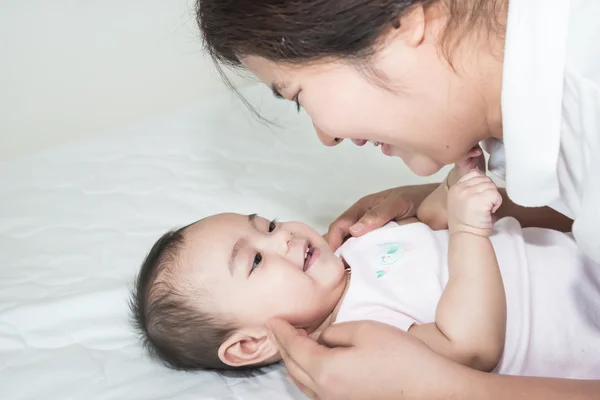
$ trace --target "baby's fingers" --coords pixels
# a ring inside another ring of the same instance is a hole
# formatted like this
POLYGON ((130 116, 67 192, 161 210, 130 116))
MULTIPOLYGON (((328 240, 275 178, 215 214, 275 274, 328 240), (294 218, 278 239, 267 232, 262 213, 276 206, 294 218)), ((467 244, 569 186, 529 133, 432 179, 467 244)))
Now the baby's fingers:
POLYGON ((485 208, 486 211, 492 214, 496 212, 501 205, 503 200, 501 196, 496 187, 487 187, 473 195, 472 199, 473 199, 475 203, 480 205, 485 208))
POLYGON ((476 169, 474 169, 472 170, 460 178, 457 183, 464 183, 469 181, 475 178, 486 176, 476 169))
POLYGON ((495 188, 492 193, 493 193, 492 198, 492 204, 491 212, 492 214, 496 212, 500 207, 502 205, 503 199, 499 191, 495 188))

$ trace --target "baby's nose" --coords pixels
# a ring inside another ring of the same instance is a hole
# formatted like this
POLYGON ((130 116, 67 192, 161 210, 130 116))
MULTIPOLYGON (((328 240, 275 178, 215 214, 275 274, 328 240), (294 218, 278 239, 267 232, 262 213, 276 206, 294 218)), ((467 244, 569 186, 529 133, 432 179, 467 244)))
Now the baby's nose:
POLYGON ((283 253, 287 253, 292 245, 292 241, 294 240, 294 233, 283 229, 280 229, 278 233, 279 236, 278 245, 283 253))

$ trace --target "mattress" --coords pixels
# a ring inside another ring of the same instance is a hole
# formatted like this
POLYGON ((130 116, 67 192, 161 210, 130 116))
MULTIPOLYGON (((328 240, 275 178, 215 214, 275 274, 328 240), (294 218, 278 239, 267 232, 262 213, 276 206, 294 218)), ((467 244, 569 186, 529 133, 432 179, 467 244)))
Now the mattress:
POLYGON ((178 111, 79 142, 53 148, 0 165, 0 399, 34 399, 172 399, 303 399, 303 395, 287 381, 284 366, 276 365, 252 373, 176 372, 150 360, 141 348, 129 324, 127 301, 134 275, 153 242, 165 231, 216 212, 231 211, 305 221, 324 233, 332 219, 360 197, 368 193, 416 181, 399 159, 387 159, 374 147, 359 149, 348 143, 330 149, 320 145, 305 114, 297 115, 292 105, 274 99, 263 86, 250 86, 241 93, 269 123, 254 117, 237 97, 229 92, 178 111))

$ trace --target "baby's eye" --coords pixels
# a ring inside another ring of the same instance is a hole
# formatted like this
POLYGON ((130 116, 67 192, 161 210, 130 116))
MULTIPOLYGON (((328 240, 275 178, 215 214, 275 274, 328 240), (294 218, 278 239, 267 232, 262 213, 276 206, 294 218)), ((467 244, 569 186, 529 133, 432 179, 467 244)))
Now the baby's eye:
POLYGON ((277 225, 277 220, 273 220, 269 222, 268 232, 270 233, 274 231, 276 229, 277 225))
POLYGON ((252 271, 256 268, 258 267, 262 260, 262 255, 259 253, 258 252, 255 256, 252 267, 252 271))

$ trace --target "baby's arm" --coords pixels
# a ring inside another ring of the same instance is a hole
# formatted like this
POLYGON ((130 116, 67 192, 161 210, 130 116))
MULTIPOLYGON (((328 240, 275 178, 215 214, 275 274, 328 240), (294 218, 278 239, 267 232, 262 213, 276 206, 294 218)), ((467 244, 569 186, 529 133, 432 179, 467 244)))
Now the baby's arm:
POLYGON ((463 177, 450 191, 448 202, 450 235, 448 260, 449 268, 449 280, 437 306, 435 323, 414 326, 408 331, 421 339, 438 353, 464 365, 485 371, 492 371, 497 364, 504 349, 506 322, 506 302, 504 288, 495 253, 488 236, 491 232, 492 222, 491 215, 500 205, 502 199, 494 183, 487 176, 475 171, 463 177))
POLYGON ((448 229, 448 207, 447 209, 448 194, 450 187, 457 183, 460 178, 468 173, 475 168, 483 172, 486 172, 485 160, 482 149, 476 146, 463 160, 457 161, 455 165, 449 173, 445 180, 428 196, 422 201, 417 210, 417 218, 434 230, 441 230, 448 229))

